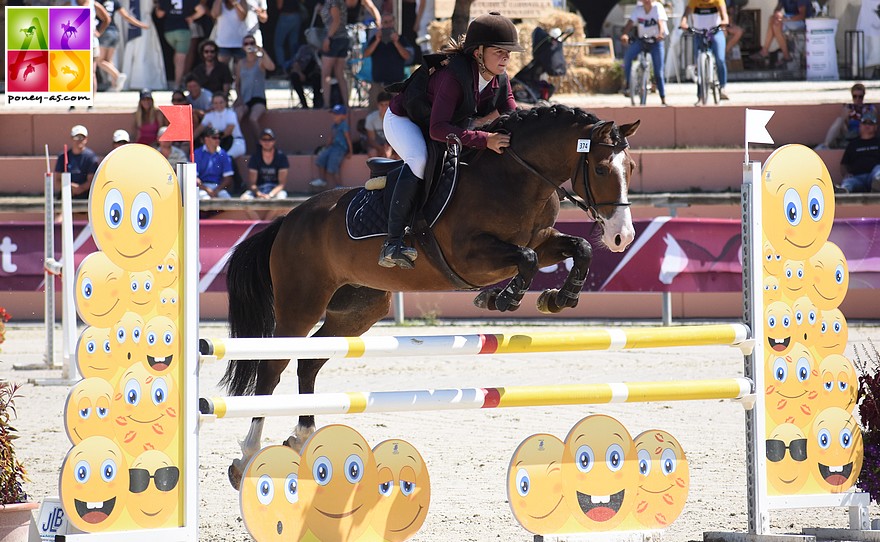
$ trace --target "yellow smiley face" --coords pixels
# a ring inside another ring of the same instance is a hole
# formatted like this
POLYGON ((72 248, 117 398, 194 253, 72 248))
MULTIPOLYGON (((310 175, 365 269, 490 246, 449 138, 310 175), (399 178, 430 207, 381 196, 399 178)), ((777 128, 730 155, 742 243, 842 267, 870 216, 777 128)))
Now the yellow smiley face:
POLYGON ((818 337, 820 328, 819 317, 819 310, 809 297, 803 296, 794 301, 792 305, 792 310, 794 318, 794 337, 805 344, 810 344, 818 337))
POLYGON ((240 486, 240 506, 243 520, 250 535, 258 542, 300 540, 304 533, 303 510, 299 503, 299 484, 298 477, 300 462, 299 454, 287 446, 275 445, 263 448, 250 461, 245 469, 240 486))
POLYGON ((830 242, 826 242, 815 256, 810 259, 812 288, 809 294, 819 308, 823 310, 829 310, 836 309, 844 299, 848 289, 849 279, 848 266, 845 256, 838 246, 830 242))
POLYGON ((783 271, 780 283, 782 291, 783 299, 790 302, 802 296, 807 295, 807 288, 808 280, 805 269, 805 262, 798 260, 786 260, 783 264, 783 271))
POLYGON ((306 526, 320 540, 333 540, 339 537, 339 533, 347 533, 348 538, 353 540, 362 535, 370 525, 371 514, 379 496, 375 458, 369 445, 357 431, 344 425, 329 425, 318 430, 308 439, 303 448, 299 475, 300 485, 299 490, 305 513, 306 526))
POLYGON ((781 255, 783 259, 807 260, 827 241, 833 222, 835 202, 831 177, 822 159, 811 149, 802 145, 787 145, 778 149, 768 158, 762 170, 763 190, 763 210, 764 234, 769 242, 781 255))
POLYGON ((635 518, 644 528, 653 529, 667 528, 681 514, 688 496, 689 484, 689 466, 683 449, 678 441, 668 432, 660 430, 650 430, 640 434, 634 440, 638 458, 639 477, 637 501, 633 511, 635 518))
POLYGON ((145 344, 145 353, 147 364, 150 370, 157 374, 168 373, 178 349, 179 341, 177 327, 170 318, 163 316, 155 316, 147 322, 144 335, 145 344))
POLYGON ((789 423, 783 423, 775 427, 768 433, 768 437, 765 442, 767 463, 767 478, 769 482, 771 494, 789 495, 798 493, 804 486, 809 478, 809 463, 807 459, 807 439, 803 430, 796 425, 789 423))
POLYGON ((169 163, 157 150, 145 145, 125 145, 114 150, 103 160, 94 177, 89 202, 89 221, 92 226, 96 243, 116 265, 128 271, 142 271, 154 268, 163 261, 176 240, 181 206, 181 197, 176 176, 169 163))
POLYGON ((92 436, 75 445, 68 453, 62 465, 59 484, 60 497, 66 514, 72 525, 85 532, 100 532, 109 530, 119 518, 126 505, 128 490, 127 466, 125 458, 118 445, 108 438, 100 436, 92 436))
POLYGON ((180 482, 180 470, 177 464, 164 452, 157 450, 149 450, 142 453, 132 461, 129 471, 129 494, 127 508, 132 519, 138 526, 148 529, 178 526, 180 482))
POLYGON ((838 354, 831 354, 822 360, 819 366, 820 379, 821 385, 818 404, 820 408, 837 407, 852 412, 857 400, 858 386, 858 379, 855 368, 852 362, 842 355, 838 354))
POLYGON ((782 274, 782 258, 778 251, 774 249, 770 242, 765 240, 763 246, 763 268, 765 277, 767 276, 779 278, 782 274))
POLYGON ((176 250, 171 249, 162 261, 156 266, 155 276, 159 288, 163 289, 168 288, 177 288, 179 275, 177 254, 176 250))
POLYGON ((819 412, 812 425, 808 440, 807 451, 813 478, 823 490, 833 493, 845 492, 855 484, 862 467, 864 450, 861 431, 854 417, 846 410, 836 407, 830 407, 819 412))
POLYGON ((126 275, 122 269, 111 261, 104 252, 94 252, 83 259, 78 269, 75 290, 75 296, 77 312, 84 322, 94 327, 110 327, 118 320, 127 309, 129 293, 126 275))
POLYGON ((766 306, 765 313, 765 333, 767 337, 769 351, 779 356, 785 355, 791 347, 793 334, 795 333, 793 311, 789 304, 782 301, 777 301, 766 306))
POLYGON ((99 328, 90 326, 85 328, 78 340, 76 361, 80 372, 85 378, 94 377, 102 378, 114 386, 123 369, 128 365, 127 360, 114 358, 113 346, 115 341, 111 339, 111 328, 99 328))
POLYGON ((523 527, 535 534, 548 534, 558 532, 563 526, 571 514, 570 507, 564 502, 562 478, 562 459, 564 444, 559 438, 553 435, 543 433, 530 436, 521 443, 514 452, 508 471, 507 495, 514 516, 523 527))
POLYGON ((113 388, 107 381, 101 378, 91 377, 79 381, 71 390, 66 401, 64 415, 67 434, 72 443, 76 444, 91 436, 103 436, 111 439, 114 435, 110 408, 113 394, 113 388))
POLYGON ((113 404, 115 437, 125 452, 132 456, 137 456, 145 451, 155 449, 165 451, 177 432, 179 405, 179 397, 170 377, 164 376, 155 376, 149 372, 142 362, 137 362, 130 366, 123 374, 118 384, 113 404))
POLYGON ((847 323, 842 313, 839 309, 834 309, 829 311, 820 311, 820 317, 819 332, 816 339, 812 345, 816 352, 818 358, 823 358, 831 354, 843 354, 847 345, 848 337, 848 328, 847 323))
POLYGON ((165 288, 160 293, 157 306, 156 307, 159 315, 168 317, 170 319, 175 322, 179 321, 180 313, 179 315, 178 291, 172 288, 165 288))
POLYGON ((111 347, 113 354, 124 366, 136 361, 143 361, 145 358, 145 349, 146 343, 143 337, 145 324, 142 316, 134 312, 124 312, 122 317, 115 324, 112 328, 111 347))
POLYGON ((784 423, 794 423, 802 427, 814 415, 819 387, 819 376, 817 364, 809 350, 801 343, 795 343, 786 356, 770 355, 765 365, 766 399, 766 407, 768 418, 773 421, 768 426, 784 423))
POLYGON ((562 472, 564 496, 576 521, 589 531, 606 531, 614 528, 626 519, 635 504, 638 491, 638 468, 636 451, 631 435, 619 421, 609 416, 601 415, 591 415, 578 422, 571 430, 565 440, 562 472))
POLYGON ((401 542, 410 538, 419 531, 426 518, 430 502, 430 481, 427 468, 421 456, 414 446, 403 440, 394 439, 381 442, 373 450, 377 470, 379 498, 374 508, 372 519, 373 529, 387 542, 401 542))
POLYGON ((764 292, 763 297, 765 306, 782 300, 782 294, 778 278, 774 276, 765 276, 763 283, 764 292))
POLYGON ((154 307, 158 299, 157 289, 154 283, 154 277, 152 271, 142 271, 129 273, 130 298, 130 306, 131 310, 143 315, 148 314, 154 307))

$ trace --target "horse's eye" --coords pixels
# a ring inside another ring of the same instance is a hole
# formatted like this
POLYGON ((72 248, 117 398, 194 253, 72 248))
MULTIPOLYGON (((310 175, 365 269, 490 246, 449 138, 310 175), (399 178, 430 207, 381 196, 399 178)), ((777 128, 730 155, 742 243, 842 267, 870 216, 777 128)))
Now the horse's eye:
POLYGON ((608 174, 609 169, 603 166, 596 166, 595 169, 596 174, 599 175, 603 176, 608 174))

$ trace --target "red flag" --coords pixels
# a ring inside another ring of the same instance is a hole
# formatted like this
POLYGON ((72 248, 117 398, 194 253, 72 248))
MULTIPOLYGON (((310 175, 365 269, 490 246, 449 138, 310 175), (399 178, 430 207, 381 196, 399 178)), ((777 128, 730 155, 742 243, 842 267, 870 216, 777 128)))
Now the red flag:
POLYGON ((192 113, 192 106, 189 104, 185 105, 174 105, 166 106, 160 105, 159 108, 170 122, 165 131, 159 140, 164 141, 187 141, 190 145, 190 160, 193 161, 193 136, 192 113))

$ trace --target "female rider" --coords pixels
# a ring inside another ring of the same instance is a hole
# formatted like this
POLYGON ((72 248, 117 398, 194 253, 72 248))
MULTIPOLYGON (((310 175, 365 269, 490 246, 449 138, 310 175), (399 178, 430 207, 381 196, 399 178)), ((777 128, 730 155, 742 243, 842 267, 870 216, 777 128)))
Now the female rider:
MULTIPOLYGON (((472 126, 481 126, 517 108, 506 72, 510 52, 523 52, 518 42, 517 31, 512 21, 495 11, 476 18, 468 27, 463 43, 454 43, 444 51, 442 63, 438 62, 435 70, 431 71, 424 65, 402 85, 402 92, 393 98, 383 122, 386 139, 405 162, 394 190, 388 222, 388 235, 378 261, 380 266, 412 269, 418 252, 403 243, 404 231, 424 177, 427 158, 427 146, 422 132, 428 133, 433 141, 445 142, 448 134, 456 135, 464 146, 481 149, 488 148, 500 154, 510 141, 509 135, 471 129, 472 126)), ((426 56, 425 64, 431 64, 426 56)))

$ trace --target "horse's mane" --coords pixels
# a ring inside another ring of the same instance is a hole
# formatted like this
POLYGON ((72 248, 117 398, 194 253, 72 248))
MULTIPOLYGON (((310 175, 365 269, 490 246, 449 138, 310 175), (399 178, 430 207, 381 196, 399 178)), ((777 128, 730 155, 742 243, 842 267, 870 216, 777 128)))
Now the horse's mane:
MULTIPOLYGON (((597 116, 577 108, 573 108, 560 104, 524 109, 518 109, 499 117, 492 122, 478 129, 489 132, 503 132, 512 134, 528 126, 533 126, 538 122, 558 121, 562 117, 569 122, 585 126, 595 124, 601 120, 597 116)), ((618 129, 615 124, 611 135, 615 143, 621 142, 618 129)))

